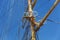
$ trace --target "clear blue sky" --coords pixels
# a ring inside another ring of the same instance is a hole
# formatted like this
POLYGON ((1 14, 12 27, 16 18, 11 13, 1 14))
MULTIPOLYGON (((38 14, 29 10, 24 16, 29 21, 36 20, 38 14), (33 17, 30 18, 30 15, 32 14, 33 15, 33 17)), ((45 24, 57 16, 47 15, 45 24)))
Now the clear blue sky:
MULTIPOLYGON (((0 40, 18 40, 18 29, 20 26, 20 33, 19 37, 20 35, 20 40, 21 40, 22 36, 24 32, 24 31, 21 27, 22 23, 21 22, 22 17, 24 13, 24 0, 0 0, 0 40)), ((39 38, 41 40, 60 40, 60 24, 58 24, 51 22, 47 21, 41 28, 38 32, 39 38)), ((38 15, 42 17, 44 17, 44 16, 48 11, 51 7, 55 1, 56 0, 49 0, 51 1, 47 0, 37 0, 37 2, 33 10, 38 12, 38 15)), ((53 11, 52 13, 48 18, 55 21, 60 22, 60 2, 53 11)), ((38 19, 38 18, 37 17, 37 19, 38 19)))

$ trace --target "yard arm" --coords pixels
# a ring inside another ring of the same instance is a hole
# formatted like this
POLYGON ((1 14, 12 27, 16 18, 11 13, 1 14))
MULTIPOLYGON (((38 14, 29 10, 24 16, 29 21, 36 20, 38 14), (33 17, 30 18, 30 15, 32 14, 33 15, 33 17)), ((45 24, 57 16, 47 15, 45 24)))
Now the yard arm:
POLYGON ((36 31, 38 31, 43 24, 51 13, 60 1, 60 0, 56 0, 53 6, 52 7, 44 17, 40 22, 41 23, 36 24, 38 25, 35 30, 36 31))

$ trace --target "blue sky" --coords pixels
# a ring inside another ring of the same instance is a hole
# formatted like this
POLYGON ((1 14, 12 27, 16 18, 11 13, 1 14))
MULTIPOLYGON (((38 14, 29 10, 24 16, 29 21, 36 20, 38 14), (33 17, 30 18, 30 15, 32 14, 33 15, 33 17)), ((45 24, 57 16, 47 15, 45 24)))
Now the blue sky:
MULTIPOLYGON (((0 40, 18 40, 18 29, 20 26, 20 35, 19 33, 20 40, 21 40, 21 39, 23 35, 24 31, 21 27, 22 23, 21 20, 24 13, 24 0, 0 0, 0 40)), ((60 24, 58 24, 51 22, 47 21, 41 28, 38 32, 39 38, 41 40, 60 40, 60 24)), ((44 17, 44 16, 49 10, 55 1, 56 0, 49 0, 51 1, 47 0, 37 0, 37 2, 33 10, 38 12, 38 15, 42 17, 44 17)), ((55 21, 60 22, 60 2, 53 11, 51 15, 50 13, 50 16, 48 18, 55 21)), ((37 19, 39 19, 38 17, 37 19)))

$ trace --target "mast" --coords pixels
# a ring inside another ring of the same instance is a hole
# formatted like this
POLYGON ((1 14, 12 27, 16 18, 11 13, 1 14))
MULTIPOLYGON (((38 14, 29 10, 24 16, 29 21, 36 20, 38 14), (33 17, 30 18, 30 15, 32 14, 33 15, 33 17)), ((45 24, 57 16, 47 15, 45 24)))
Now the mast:
POLYGON ((36 37, 34 28, 34 24, 33 21, 34 23, 34 18, 32 12, 33 12, 32 9, 32 4, 31 6, 32 1, 30 0, 28 0, 28 10, 29 16, 29 20, 31 24, 31 36, 32 36, 31 40, 36 40, 35 36, 36 37))
POLYGON ((28 0, 28 9, 27 7, 28 15, 23 17, 25 18, 30 22, 31 26, 30 29, 31 27, 31 37, 32 35, 31 40, 36 40, 36 33, 40 28, 46 20, 47 18, 51 13, 60 1, 60 0, 56 0, 53 6, 52 7, 44 17, 40 22, 40 23, 35 22, 35 19, 33 18, 35 18, 33 14, 33 8, 36 2, 36 0, 34 0, 34 3, 32 3, 32 0, 28 0), (36 29, 35 27, 36 25, 36 29))

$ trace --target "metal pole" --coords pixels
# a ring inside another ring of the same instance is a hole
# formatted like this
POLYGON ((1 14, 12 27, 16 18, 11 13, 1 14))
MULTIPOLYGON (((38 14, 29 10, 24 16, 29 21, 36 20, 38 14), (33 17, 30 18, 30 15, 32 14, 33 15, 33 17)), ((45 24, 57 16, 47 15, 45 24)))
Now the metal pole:
POLYGON ((32 38, 31 40, 36 40, 35 37, 35 33, 33 21, 34 21, 34 18, 32 14, 32 4, 31 6, 32 1, 30 0, 28 0, 28 8, 29 6, 28 10, 30 19, 29 19, 31 23, 31 30, 32 34, 31 32, 32 38))

